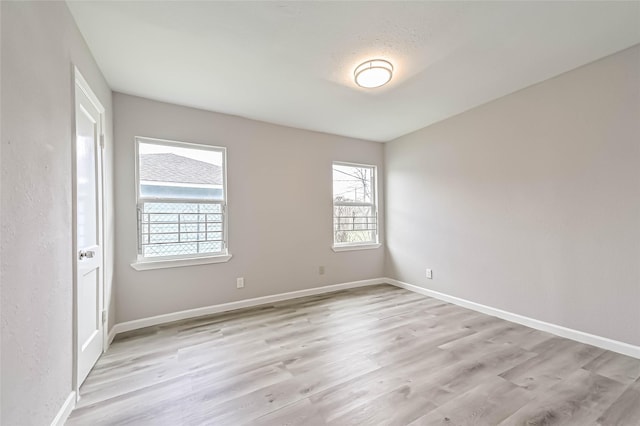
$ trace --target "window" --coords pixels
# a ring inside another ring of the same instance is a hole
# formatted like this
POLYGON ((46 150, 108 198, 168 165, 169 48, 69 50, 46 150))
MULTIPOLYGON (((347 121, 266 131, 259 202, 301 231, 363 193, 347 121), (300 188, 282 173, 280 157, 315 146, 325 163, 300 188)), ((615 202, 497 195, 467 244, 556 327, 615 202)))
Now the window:
POLYGON ((227 255, 226 222, 226 172, 225 168, 226 154, 225 148, 136 137, 137 151, 137 198, 138 220, 138 261, 153 261, 198 258, 227 255))
POLYGON ((333 217, 334 249, 367 246, 373 248, 378 246, 376 167, 374 166, 333 162, 333 217))

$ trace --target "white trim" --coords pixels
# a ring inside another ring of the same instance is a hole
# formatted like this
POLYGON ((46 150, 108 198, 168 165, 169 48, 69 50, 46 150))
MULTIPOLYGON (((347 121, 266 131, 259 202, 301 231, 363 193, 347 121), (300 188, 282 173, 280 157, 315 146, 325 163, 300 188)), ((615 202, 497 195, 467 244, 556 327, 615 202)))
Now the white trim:
POLYGON ((535 319, 488 306, 411 284, 388 278, 384 278, 382 281, 420 294, 448 302, 476 311, 530 327, 536 329, 554 334, 558 336, 570 339, 587 344, 640 359, 640 346, 637 346, 573 329, 535 319))
POLYGON ((215 256, 197 257, 182 259, 163 260, 151 261, 147 260, 134 262, 130 264, 132 268, 138 271, 157 269, 181 267, 199 265, 219 263, 223 263, 228 262, 233 256, 230 254, 215 256))
MULTIPOLYGON (((75 82, 78 86, 89 99, 96 108, 101 115, 105 113, 105 109, 101 102, 95 94, 86 80, 81 73, 77 66, 74 66, 74 78, 75 82)), ((101 132, 100 136, 104 136, 104 127, 101 121, 101 132)))
POLYGON ((358 162, 341 161, 337 160, 332 162, 334 164, 346 166, 357 167, 376 168, 377 170, 377 165, 373 164, 357 163, 358 162))
POLYGON ((184 148, 184 145, 189 145, 189 149, 202 149, 216 151, 225 151, 227 147, 220 146, 199 142, 181 141, 165 139, 149 137, 145 136, 134 136, 135 140, 138 142, 146 143, 144 142, 150 143, 169 146, 175 147, 184 148))
POLYGON ((72 391, 67 397, 63 404, 51 423, 51 426, 63 426, 66 421, 74 408, 76 403, 76 392, 72 391))
MULTIPOLYGON (((167 182, 159 181, 144 180, 140 180, 140 185, 154 186, 177 187, 201 188, 210 189, 222 189, 223 185, 211 184, 184 183, 167 182)), ((188 199, 181 201, 190 201, 188 199)))
POLYGON ((376 249, 381 247, 381 243, 369 243, 365 244, 361 244, 355 245, 357 244, 347 245, 333 245, 331 249, 335 252, 351 251, 356 250, 361 250, 376 249))
POLYGON ((233 310, 262 305, 292 299, 342 290, 386 283, 385 279, 378 278, 344 283, 272 295, 248 299, 232 302, 187 310, 140 319, 125 322, 114 325, 112 332, 115 334, 171 322, 192 318, 200 317, 233 310))
POLYGON ((110 346, 114 339, 116 335, 116 328, 114 324, 114 327, 112 327, 108 334, 107 341, 107 350, 109 346, 110 346))

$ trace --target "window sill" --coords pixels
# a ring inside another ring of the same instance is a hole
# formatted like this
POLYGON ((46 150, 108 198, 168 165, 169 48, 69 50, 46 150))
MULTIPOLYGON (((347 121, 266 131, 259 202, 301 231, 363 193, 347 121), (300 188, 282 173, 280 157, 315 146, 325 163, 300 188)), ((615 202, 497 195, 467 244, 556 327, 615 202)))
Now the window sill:
POLYGON ((332 246, 332 250, 335 252, 351 251, 358 250, 363 250, 376 249, 381 247, 381 243, 373 243, 369 244, 349 245, 336 245, 332 246))
POLYGON ((232 257, 231 253, 224 255, 210 256, 204 257, 181 259, 160 260, 148 261, 150 260, 142 261, 138 261, 131 263, 131 267, 137 271, 181 267, 228 262, 232 257))

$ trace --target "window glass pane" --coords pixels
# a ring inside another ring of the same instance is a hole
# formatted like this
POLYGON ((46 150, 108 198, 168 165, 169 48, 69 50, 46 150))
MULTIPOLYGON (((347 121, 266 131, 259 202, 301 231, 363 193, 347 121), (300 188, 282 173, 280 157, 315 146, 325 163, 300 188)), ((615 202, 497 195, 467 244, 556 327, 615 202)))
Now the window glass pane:
POLYGON ((207 203, 187 202, 172 203, 168 202, 149 202, 142 205, 140 223, 141 221, 141 239, 142 253, 144 257, 152 257, 207 254, 219 253, 223 251, 223 238, 222 213, 216 214, 199 214, 203 212, 222 211, 222 205, 218 203, 211 204, 207 203))
POLYGON ((201 149, 140 142, 139 147, 139 174, 140 196, 144 198, 157 198, 203 200, 223 200, 224 194, 223 153, 218 150, 201 149))
POLYGON ((362 167, 333 164, 333 192, 334 202, 346 202, 373 203, 374 200, 373 195, 373 175, 374 169, 371 167, 362 167))
POLYGON ((377 218, 373 206, 348 206, 334 205, 334 243, 339 244, 369 243, 373 242, 377 242, 377 218))
POLYGON ((146 258, 179 257, 188 257, 226 253, 225 235, 224 186, 225 168, 224 148, 212 147, 176 142, 165 142, 151 139, 137 138, 138 149, 139 227, 139 255, 146 258))
POLYGON ((333 163, 333 193, 334 199, 333 216, 334 244, 340 245, 378 243, 375 177, 375 166, 362 166, 333 163))

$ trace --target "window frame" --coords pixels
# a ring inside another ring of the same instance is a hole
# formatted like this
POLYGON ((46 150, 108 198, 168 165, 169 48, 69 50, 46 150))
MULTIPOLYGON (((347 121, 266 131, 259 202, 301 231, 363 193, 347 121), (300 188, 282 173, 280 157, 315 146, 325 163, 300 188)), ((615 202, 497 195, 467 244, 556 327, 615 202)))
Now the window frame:
POLYGON ((232 256, 229 252, 228 235, 228 210, 227 187, 227 149, 224 147, 198 143, 169 140, 147 137, 135 136, 135 171, 134 178, 136 197, 135 207, 136 211, 136 261, 130 265, 137 270, 141 270, 176 267, 225 262, 229 261, 232 256), (142 246, 140 222, 141 209, 144 203, 156 202, 179 203, 211 203, 211 201, 196 198, 187 200, 161 197, 141 197, 140 166, 140 145, 143 143, 172 147, 213 151, 221 153, 222 159, 222 199, 221 203, 222 221, 222 242, 223 250, 219 252, 195 254, 162 256, 144 257, 141 250, 142 246))
POLYGON ((332 172, 332 180, 331 178, 332 188, 332 251, 337 252, 356 250, 373 249, 381 248, 380 237, 379 210, 378 201, 378 169, 377 165, 340 161, 333 161, 331 170, 332 172), (375 241, 371 241, 351 243, 336 243, 335 238, 336 233, 335 224, 335 206, 371 206, 374 212, 376 224, 375 233, 375 241), (371 181, 372 189, 371 193, 372 203, 357 203, 351 202, 339 203, 335 203, 333 171, 336 165, 341 166, 367 168, 372 169, 373 173, 371 181))

